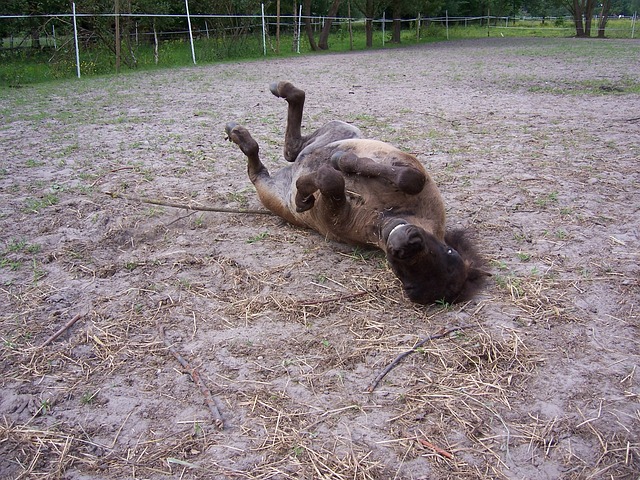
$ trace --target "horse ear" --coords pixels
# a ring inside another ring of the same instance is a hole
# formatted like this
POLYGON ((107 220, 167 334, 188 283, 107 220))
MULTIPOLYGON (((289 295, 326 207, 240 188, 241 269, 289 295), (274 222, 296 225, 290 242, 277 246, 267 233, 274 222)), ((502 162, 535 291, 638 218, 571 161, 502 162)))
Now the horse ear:
POLYGON ((492 275, 491 273, 481 269, 473 267, 471 267, 468 271, 468 278, 467 276, 468 281, 474 282, 477 281, 482 280, 486 277, 491 277, 492 275))
POLYGON ((445 233, 445 242, 450 246, 457 250, 465 263, 467 276, 462 287, 462 291, 459 294, 459 300, 468 300, 482 287, 486 278, 493 275, 482 268, 485 264, 484 260, 474 247, 471 235, 462 230, 452 230, 445 233))
POLYGON ((483 286, 486 278, 492 276, 492 274, 480 268, 474 267, 469 261, 465 261, 467 274, 462 289, 459 293, 456 301, 465 301, 471 299, 483 286))

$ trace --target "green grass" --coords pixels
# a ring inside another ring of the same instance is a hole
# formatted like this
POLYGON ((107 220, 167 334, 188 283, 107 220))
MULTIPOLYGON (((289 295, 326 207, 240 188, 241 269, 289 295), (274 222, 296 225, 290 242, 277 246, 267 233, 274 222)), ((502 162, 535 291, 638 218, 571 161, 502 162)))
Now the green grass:
POLYGON ((40 198, 26 198, 25 203, 24 211, 28 213, 40 213, 41 210, 47 207, 55 205, 59 202, 59 197, 54 194, 47 194, 40 198))
POLYGON ((616 82, 608 80, 587 80, 566 84, 556 84, 548 82, 544 85, 536 85, 529 88, 530 91, 537 92, 559 94, 571 94, 576 95, 580 94, 599 95, 603 95, 621 93, 640 93, 640 82, 632 78, 625 77, 616 82))
POLYGON ((269 233, 265 231, 258 234, 249 238, 246 242, 252 244, 250 243, 254 243, 259 242, 268 238, 269 238, 269 233))
POLYGON ((35 281, 43 277, 45 273, 36 261, 35 255, 39 253, 41 249, 40 244, 29 244, 25 239, 11 239, 7 245, 4 251, 0 251, 0 268, 8 269, 11 271, 18 271, 24 264, 31 263, 35 281))

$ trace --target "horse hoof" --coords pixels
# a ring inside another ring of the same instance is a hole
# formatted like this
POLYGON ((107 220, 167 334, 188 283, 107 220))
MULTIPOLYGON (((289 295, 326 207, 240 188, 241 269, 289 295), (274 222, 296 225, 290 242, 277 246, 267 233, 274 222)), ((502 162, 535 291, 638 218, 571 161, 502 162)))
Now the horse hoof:
POLYGON ((269 85, 269 88, 271 92, 274 96, 278 97, 282 96, 279 94, 278 87, 278 83, 276 82, 274 82, 269 85))
POLYGON ((231 137, 231 133, 234 128, 237 127, 237 123, 233 122, 230 122, 226 124, 225 128, 226 138, 228 141, 232 141, 231 137))
POLYGON ((334 169, 339 170, 340 170, 340 161, 342 157, 347 153, 343 151, 336 151, 331 157, 330 161, 334 169))

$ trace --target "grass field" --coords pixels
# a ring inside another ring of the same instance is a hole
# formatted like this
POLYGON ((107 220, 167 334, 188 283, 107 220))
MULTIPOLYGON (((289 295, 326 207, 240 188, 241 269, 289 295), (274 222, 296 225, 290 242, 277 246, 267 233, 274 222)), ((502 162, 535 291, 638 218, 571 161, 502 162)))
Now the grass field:
MULTIPOLYGON (((9 39, 4 39, 4 50, 0 50, 0 86, 15 86, 71 78, 77 75, 75 52, 71 36, 57 38, 57 48, 53 47, 52 37, 40 39, 45 48, 39 51, 23 48, 9 49, 9 39)), ((511 20, 498 19, 489 26, 451 21, 448 29, 443 22, 423 22, 418 35, 415 22, 404 22, 400 46, 459 39, 484 38, 488 36, 505 37, 570 37, 576 33, 570 21, 562 20, 542 22, 538 20, 511 20)), ((123 47, 123 62, 121 72, 193 65, 190 43, 186 34, 181 38, 160 42, 156 59, 153 44, 132 42, 131 49, 123 47)), ((265 56, 261 32, 257 32, 250 35, 229 39, 200 37, 194 40, 195 58, 199 65, 231 60, 250 60, 265 56)), ((80 49, 80 76, 92 76, 116 73, 116 60, 112 50, 102 43, 80 49)), ((354 23, 351 37, 346 24, 336 27, 329 40, 331 52, 337 52, 366 49, 363 23, 354 23)), ((293 50, 293 35, 284 33, 281 37, 279 53, 277 51, 275 35, 267 36, 266 46, 266 56, 270 58, 299 55, 293 50)), ((632 38, 632 19, 612 19, 606 27, 607 38, 632 38)), ((390 42, 390 23, 384 33, 380 28, 374 32, 373 44, 375 49, 388 48, 398 48, 398 44, 390 42)), ((307 40, 303 32, 300 44, 300 54, 312 54, 307 40)), ((29 45, 28 40, 21 45, 29 45)))

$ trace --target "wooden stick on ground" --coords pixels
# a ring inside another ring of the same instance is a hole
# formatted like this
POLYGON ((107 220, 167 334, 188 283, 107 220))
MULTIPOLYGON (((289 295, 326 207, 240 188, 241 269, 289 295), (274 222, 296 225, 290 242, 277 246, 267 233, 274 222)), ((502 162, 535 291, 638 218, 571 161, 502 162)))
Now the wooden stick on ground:
POLYGON ((77 314, 69 321, 44 342, 41 346, 41 348, 48 345, 54 341, 72 326, 80 319, 87 314, 83 312, 77 314))
POLYGON ((453 459, 453 454, 424 439, 420 438, 419 437, 418 441, 420 444, 432 450, 436 453, 448 459, 453 459))
POLYGON ((165 200, 141 197, 115 192, 104 191, 103 193, 112 197, 113 198, 121 198, 133 202, 150 204, 190 210, 226 213, 252 214, 257 215, 273 215, 273 213, 267 210, 258 210, 238 208, 237 209, 220 207, 214 207, 200 206, 189 204, 183 204, 165 201, 165 200))
POLYGON ((205 401, 213 417, 214 424, 221 430, 224 428, 224 423, 223 419, 207 386, 200 376, 197 370, 190 365, 173 347, 166 337, 162 326, 158 326, 159 330, 164 343, 169 351, 177 360, 181 365, 190 375, 195 384, 199 387, 205 399, 205 401))
POLYGON ((382 379, 406 357, 412 353, 416 352, 420 348, 429 341, 446 337, 452 333, 458 331, 477 327, 471 325, 465 326, 455 327, 440 333, 432 335, 420 341, 411 349, 399 355, 378 375, 370 385, 367 390, 370 394, 374 390, 382 379))

